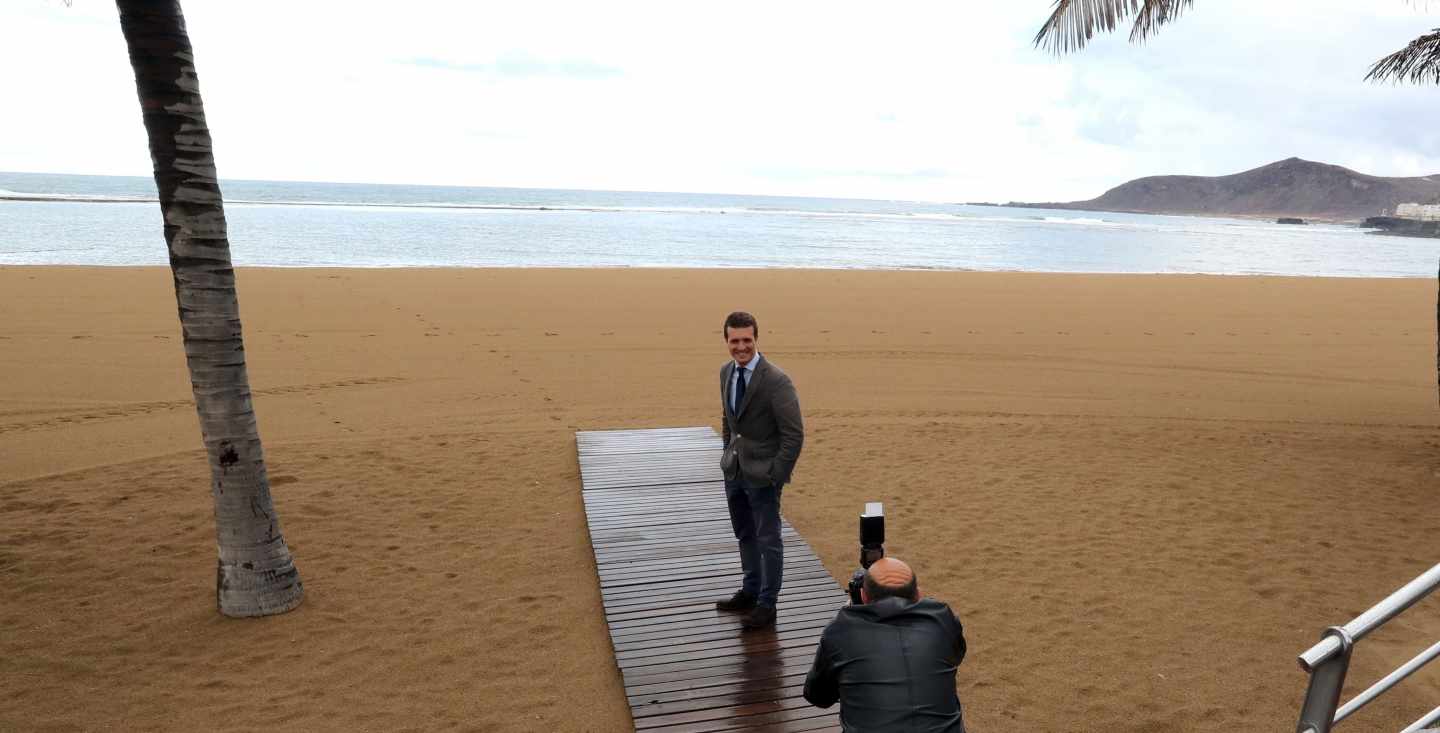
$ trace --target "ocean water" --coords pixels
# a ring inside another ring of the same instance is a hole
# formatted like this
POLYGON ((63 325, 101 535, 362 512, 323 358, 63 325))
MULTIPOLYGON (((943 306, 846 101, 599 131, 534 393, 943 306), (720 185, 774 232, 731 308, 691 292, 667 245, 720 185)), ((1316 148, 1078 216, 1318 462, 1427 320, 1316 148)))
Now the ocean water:
MULTIPOLYGON (((239 265, 299 267, 743 267, 958 270, 1093 273, 1184 273, 1370 277, 1435 277, 1440 240, 1378 236, 1349 225, 1290 226, 1250 220, 1030 209, 919 202, 702 194, 249 181, 223 181, 233 260, 239 265)), ((163 265, 168 262, 153 181, 149 178, 0 173, 0 265, 163 265)))

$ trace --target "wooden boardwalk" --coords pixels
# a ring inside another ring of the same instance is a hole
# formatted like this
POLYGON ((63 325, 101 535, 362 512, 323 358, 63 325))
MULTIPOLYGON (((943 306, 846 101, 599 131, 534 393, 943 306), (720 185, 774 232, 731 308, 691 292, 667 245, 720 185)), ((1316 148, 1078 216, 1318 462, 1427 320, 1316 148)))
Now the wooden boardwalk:
POLYGON ((663 733, 714 731, 839 731, 838 706, 824 711, 807 704, 800 694, 820 633, 848 597, 821 565, 806 542, 786 523, 781 524, 786 560, 775 628, 745 632, 739 625, 740 614, 718 613, 713 603, 741 587, 741 573, 718 464, 722 441, 711 428, 700 427, 652 430, 577 432, 585 508, 611 638, 636 730, 663 733))

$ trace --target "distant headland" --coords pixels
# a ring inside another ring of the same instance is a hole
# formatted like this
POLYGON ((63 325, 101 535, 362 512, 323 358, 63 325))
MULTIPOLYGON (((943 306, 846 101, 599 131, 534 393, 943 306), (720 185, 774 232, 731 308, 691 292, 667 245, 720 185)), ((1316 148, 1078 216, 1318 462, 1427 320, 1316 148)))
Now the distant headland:
POLYGON ((1215 177, 1171 175, 1144 177, 1126 182, 1091 200, 1070 202, 1009 202, 1006 206, 1161 214, 1314 219, 1336 221, 1354 221, 1392 213, 1400 204, 1440 202, 1440 174, 1408 178, 1370 176, 1342 167, 1293 157, 1240 173, 1215 177))

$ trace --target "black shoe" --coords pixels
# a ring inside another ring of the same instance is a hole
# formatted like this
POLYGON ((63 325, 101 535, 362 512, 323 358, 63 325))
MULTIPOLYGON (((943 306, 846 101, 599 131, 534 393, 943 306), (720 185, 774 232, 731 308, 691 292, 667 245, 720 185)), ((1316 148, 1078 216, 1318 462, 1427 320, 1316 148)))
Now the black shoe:
POLYGON ((715 605, 718 611, 741 612, 749 611, 756 607, 756 596, 742 590, 736 592, 732 597, 726 600, 717 601, 715 605))
POLYGON ((775 607, 756 606, 752 611, 741 620, 741 625, 746 629, 750 630, 761 629, 774 626, 776 619, 776 611, 775 607))

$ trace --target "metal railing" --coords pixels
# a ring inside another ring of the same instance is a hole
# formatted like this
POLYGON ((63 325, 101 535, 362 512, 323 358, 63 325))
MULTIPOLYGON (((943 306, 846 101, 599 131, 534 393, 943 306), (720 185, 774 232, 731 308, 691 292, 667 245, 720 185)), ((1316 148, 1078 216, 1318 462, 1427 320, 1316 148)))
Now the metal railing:
MULTIPOLYGON (((1355 643, 1440 587, 1440 563, 1427 571, 1343 626, 1331 627, 1323 633, 1320 641, 1298 657, 1302 669, 1311 674, 1297 729, 1298 733, 1329 733, 1334 726, 1440 655, 1440 641, 1433 645, 1339 708, 1339 699, 1355 643)), ((1439 706, 1404 729, 1403 733, 1413 733, 1440 723, 1439 706)))

